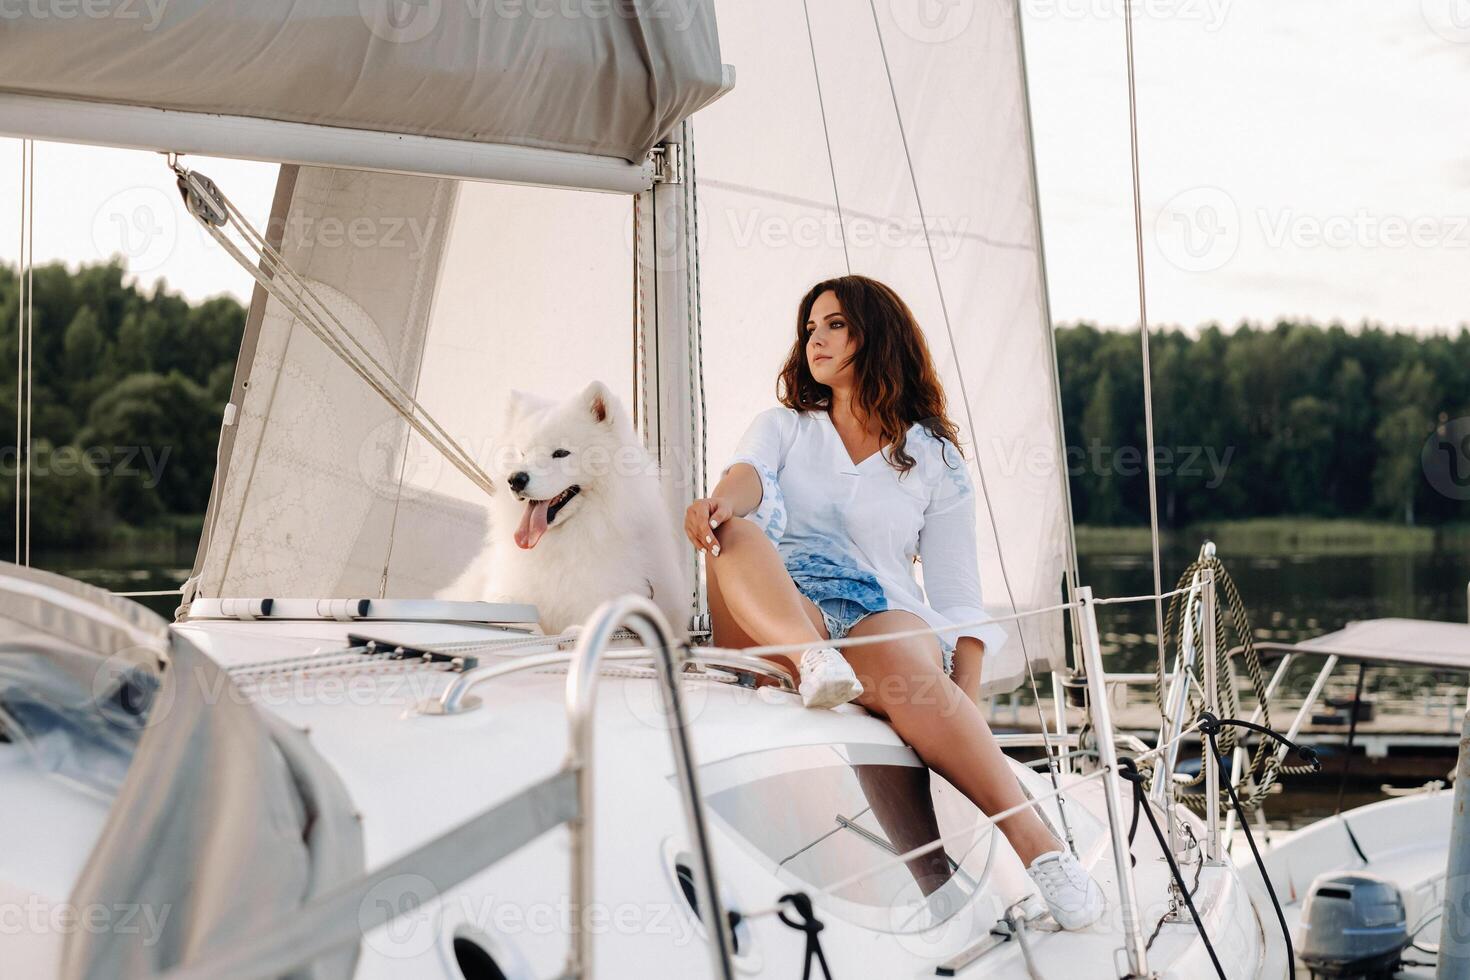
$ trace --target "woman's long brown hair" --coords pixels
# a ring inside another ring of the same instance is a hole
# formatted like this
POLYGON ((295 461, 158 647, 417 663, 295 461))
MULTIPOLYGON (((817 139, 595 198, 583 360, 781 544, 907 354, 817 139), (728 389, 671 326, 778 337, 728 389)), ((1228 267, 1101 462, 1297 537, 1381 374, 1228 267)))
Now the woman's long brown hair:
POLYGON ((853 409, 860 417, 877 424, 885 444, 892 443, 891 460, 898 472, 905 473, 916 464, 905 448, 907 430, 916 422, 937 439, 948 439, 959 450, 958 429, 948 416, 945 396, 922 332, 911 310, 891 287, 865 276, 848 275, 816 283, 801 300, 796 321, 796 338, 778 377, 777 396, 782 405, 797 411, 828 411, 832 389, 814 380, 806 358, 807 325, 815 300, 824 292, 833 292, 846 318, 856 349, 852 356, 854 379, 853 409))

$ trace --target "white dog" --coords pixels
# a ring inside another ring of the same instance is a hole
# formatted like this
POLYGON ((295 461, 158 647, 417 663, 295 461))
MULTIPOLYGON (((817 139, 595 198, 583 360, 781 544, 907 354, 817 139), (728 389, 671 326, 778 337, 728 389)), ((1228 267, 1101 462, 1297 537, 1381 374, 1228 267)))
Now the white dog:
POLYGON ((686 638, 692 607, 691 591, 677 549, 677 529, 664 503, 657 465, 642 446, 620 401, 600 382, 594 382, 570 400, 555 402, 514 390, 510 395, 492 474, 498 483, 492 499, 489 591, 493 596, 536 605, 544 632, 554 634, 583 623, 595 608, 608 599, 631 592, 649 597, 666 616, 680 643, 686 638))

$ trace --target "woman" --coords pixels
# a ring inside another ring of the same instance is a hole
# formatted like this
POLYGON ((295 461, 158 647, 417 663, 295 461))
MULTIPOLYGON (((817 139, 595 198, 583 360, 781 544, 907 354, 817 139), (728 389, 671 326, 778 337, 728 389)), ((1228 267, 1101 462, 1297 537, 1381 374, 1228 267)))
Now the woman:
MULTIPOLYGON (((795 341, 779 377, 780 406, 757 415, 711 496, 689 505, 685 533, 706 558, 715 644, 730 647, 799 643, 810 645, 793 665, 808 707, 832 707, 851 699, 887 721, 924 761, 988 814, 1024 803, 1023 794, 976 704, 983 653, 1005 641, 1000 627, 983 622, 974 527, 974 495, 926 343, 910 310, 890 288, 872 279, 850 275, 816 284, 800 302, 795 341), (927 628, 935 632, 834 650, 829 640, 927 628), (915 582, 911 568, 916 557, 923 565, 924 589, 915 582)), ((1061 926, 1080 930, 1100 917, 1106 906, 1099 887, 1029 807, 999 824, 1061 926)))

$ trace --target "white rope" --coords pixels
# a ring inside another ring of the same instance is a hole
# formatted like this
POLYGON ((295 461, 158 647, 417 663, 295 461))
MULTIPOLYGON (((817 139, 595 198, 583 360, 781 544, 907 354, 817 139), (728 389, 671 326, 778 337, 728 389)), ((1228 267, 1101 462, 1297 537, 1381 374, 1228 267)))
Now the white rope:
POLYGON ((26 249, 25 226, 25 206, 28 169, 27 158, 28 139, 21 142, 21 172, 19 199, 21 205, 17 275, 18 303, 16 324, 18 344, 16 371, 16 429, 15 440, 16 460, 14 504, 15 510, 14 545, 14 560, 16 564, 21 564, 22 480, 21 465, 23 418, 25 331, 25 259, 26 249))
MULTIPOLYGON (((1160 535, 1159 529, 1150 356, 1150 343, 1146 299, 1145 266, 1141 209, 1140 176, 1133 34, 1133 0, 1125 0, 1125 38, 1126 42, 1133 212, 1134 216, 1145 422, 1146 458, 1148 481, 1153 582, 1156 596, 1162 592, 1160 535)), ((1157 652, 1160 674, 1167 673, 1164 628, 1163 601, 1162 597, 1155 599, 1157 652)))
POLYGON ((34 199, 35 169, 34 140, 21 140, 20 237, 17 270, 18 302, 17 325, 16 464, 14 561, 18 564, 30 565, 31 505, 32 393, 34 326, 34 199))
POLYGON ((494 482, 476 461, 371 352, 350 332, 328 305, 294 272, 275 248, 255 228, 222 192, 210 190, 194 173, 175 163, 173 168, 204 208, 215 202, 223 208, 224 225, 231 227, 260 258, 252 262, 222 228, 190 208, 210 236, 267 291, 406 421, 410 427, 486 494, 494 493, 494 482))
POLYGON ((26 353, 25 404, 26 416, 25 439, 26 450, 25 477, 25 534, 24 565, 29 566, 31 562, 32 494, 31 480, 33 439, 32 434, 33 419, 32 400, 33 396, 34 326, 34 288, 35 166, 35 146, 33 140, 26 140, 29 158, 26 216, 27 247, 26 252, 26 353))
POLYGON ((1096 598, 1092 601, 1094 605, 1106 605, 1153 601, 1159 602, 1194 590, 1195 586, 1185 586, 1166 593, 1158 594, 1148 594, 1108 598, 1096 598))

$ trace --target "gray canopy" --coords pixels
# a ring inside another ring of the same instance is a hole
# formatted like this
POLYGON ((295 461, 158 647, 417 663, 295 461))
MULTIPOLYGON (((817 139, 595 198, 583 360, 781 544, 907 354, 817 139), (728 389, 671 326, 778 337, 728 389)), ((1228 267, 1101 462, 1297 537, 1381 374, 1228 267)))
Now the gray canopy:
MULTIPOLYGON (((709 0, 592 0, 577 4, 548 0, 141 0, 135 3, 53 5, 38 16, 0 17, 0 92, 109 105, 153 108, 554 150, 640 161, 669 128, 720 94, 725 85, 713 10, 709 0)), ((23 134, 0 113, 0 132, 23 134)))
MULTIPOLYGON (((98 980, 149 976, 206 958, 228 938, 298 906, 363 869, 361 833, 345 789, 302 734, 243 700, 219 667, 142 606, 57 575, 0 562, 0 727, 9 739, 35 745, 36 764, 75 784, 88 784, 112 800, 107 819, 68 898, 69 907, 151 910, 160 926, 155 936, 140 929, 77 929, 66 933, 60 975, 67 980, 98 980)), ((292 980, 334 980, 352 975, 357 950, 347 948, 319 960, 292 980)))

